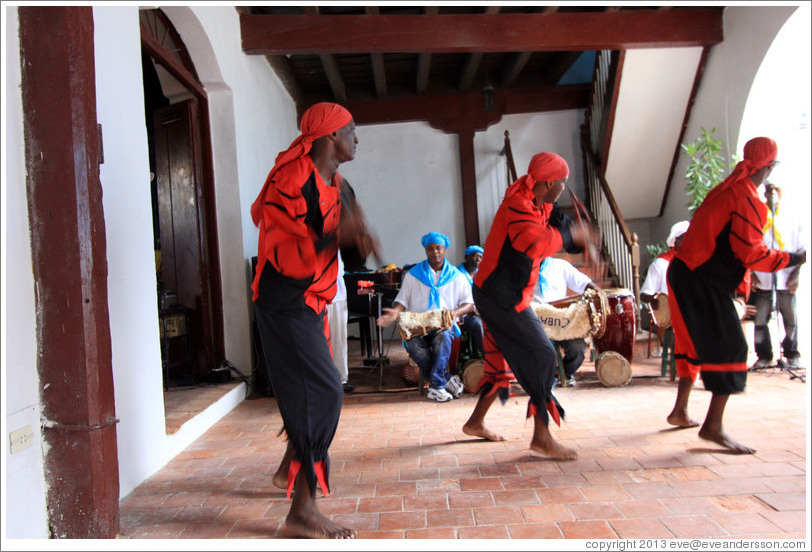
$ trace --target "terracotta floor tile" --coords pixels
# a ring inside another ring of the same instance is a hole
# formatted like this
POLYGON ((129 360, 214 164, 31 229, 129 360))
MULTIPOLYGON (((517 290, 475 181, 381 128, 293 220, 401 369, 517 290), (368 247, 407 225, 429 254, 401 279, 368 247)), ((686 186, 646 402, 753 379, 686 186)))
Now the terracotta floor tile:
POLYGON ((375 513, 355 513, 351 514, 335 514, 330 516, 331 521, 343 527, 351 527, 360 533, 362 531, 377 531, 379 523, 379 514, 375 513))
POLYGON ((490 525, 492 526, 472 527, 462 527, 458 529, 458 538, 463 539, 505 539, 509 537, 509 533, 507 527, 504 525, 490 525))
POLYGON ((594 485, 590 486, 585 486, 580 489, 585 498, 590 501, 622 501, 630 499, 631 497, 627 491, 620 485, 594 485))
POLYGON ((482 507, 473 509, 474 517, 477 525, 492 525, 520 523, 524 522, 524 518, 519 507, 513 506, 497 506, 495 507, 482 507))
POLYGON ((614 519, 609 521, 611 526, 620 538, 628 539, 639 538, 644 538, 648 539, 655 538, 663 538, 670 539, 675 537, 658 518, 652 517, 645 518, 619 519, 614 519))
POLYGON ((637 499, 633 500, 627 500, 615 502, 615 505, 622 514, 627 518, 637 518, 660 517, 673 514, 673 512, 660 501, 655 499, 637 499))
POLYGON ((405 532, 406 539, 431 539, 435 540, 440 539, 455 539, 457 531, 455 527, 433 527, 425 529, 412 529, 405 532))
POLYGON ((517 525, 508 525, 507 528, 512 539, 562 539, 563 535, 558 527, 556 523, 529 523, 517 525))
POLYGON ((427 510, 425 511, 448 509, 449 503, 447 493, 425 493, 417 495, 408 495, 403 497, 403 511, 427 510))
POLYGON ((746 512, 744 513, 739 512, 735 513, 725 512, 719 512, 709 516, 729 534, 733 536, 741 535, 770 534, 780 530, 778 527, 759 514, 746 512))
POLYGON ((581 502, 568 504, 570 510, 576 520, 606 520, 625 517, 612 502, 581 502))
POLYGON ((785 532, 804 532, 806 529, 806 525, 808 518, 806 511, 797 510, 793 511, 775 511, 767 510, 759 514, 785 532))
POLYGON ((427 524, 428 527, 451 527, 474 526, 474 519, 473 510, 469 509, 452 509, 448 510, 431 510, 426 512, 427 524))
POLYGON ((559 522, 563 520, 570 520, 574 519, 574 515, 565 503, 548 504, 531 506, 522 506, 521 510, 528 523, 543 522, 559 522))
POLYGON ((357 531, 356 539, 379 539, 383 540, 402 539, 406 537, 406 531, 357 531))
POLYGON ((610 539, 619 537, 615 531, 614 531, 607 521, 599 520, 601 521, 562 521, 559 525, 566 539, 610 539))
POLYGON ((427 526, 425 510, 415 512, 385 512, 380 514, 379 530, 403 530, 420 528, 424 528, 427 526))
POLYGON ((491 478, 471 479, 463 479, 460 482, 462 491, 503 490, 503 487, 500 478, 496 477, 489 477, 491 478))
MULTIPOLYGON (((397 496, 384 496, 382 497, 373 497, 360 499, 357 504, 357 512, 362 513, 388 512, 399 511, 403 511, 403 497, 397 496)), ((353 513, 351 512, 341 512, 344 513, 353 513)))
POLYGON ((536 490, 542 504, 561 502, 565 502, 565 503, 586 501, 586 499, 579 489, 575 487, 566 487, 562 488, 558 488, 540 489, 536 490))
POLYGON ((767 504, 775 510, 779 511, 804 510, 806 507, 806 496, 802 493, 766 493, 762 494, 757 494, 756 497, 767 504))
POLYGON ((660 518, 661 521, 676 538, 714 538, 728 535, 728 533, 711 518, 705 515, 690 515, 688 516, 672 516, 660 518))
POLYGON ((486 491, 467 491, 465 492, 451 492, 447 494, 448 503, 450 508, 463 508, 486 507, 494 505, 493 499, 491 493, 486 491))

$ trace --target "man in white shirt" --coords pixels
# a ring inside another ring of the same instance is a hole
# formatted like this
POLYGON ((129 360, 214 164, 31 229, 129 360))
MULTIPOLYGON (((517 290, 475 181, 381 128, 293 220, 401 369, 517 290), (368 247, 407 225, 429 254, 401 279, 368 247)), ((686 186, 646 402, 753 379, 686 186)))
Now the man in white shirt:
MULTIPOLYGON (((550 303, 568 297, 568 289, 577 294, 583 294, 587 287, 597 289, 597 287, 586 274, 578 270, 570 263, 563 259, 555 257, 547 257, 542 262, 539 272, 539 281, 534 291, 533 299, 537 302, 550 303)), ((585 359, 586 341, 582 338, 557 341, 564 352, 563 363, 568 386, 575 386, 574 375, 585 359)))
MULTIPOLYGON (((775 283, 777 307, 782 319, 784 330, 784 337, 781 343, 781 351, 786 360, 786 367, 793 368, 800 368, 800 354, 798 350, 796 304, 796 292, 799 281, 800 264, 771 273, 752 271, 751 282, 754 291, 750 301, 755 304, 756 312, 754 327, 754 344, 758 359, 752 369, 766 368, 772 364, 773 356, 773 347, 768 325, 773 309, 772 294, 775 283)), ((780 209, 782 193, 780 187, 768 182, 765 186, 765 195, 770 212, 764 231, 764 243, 769 247, 793 253, 797 253, 805 249, 802 227, 799 219, 780 209)))
POLYGON ((450 244, 448 237, 440 233, 432 232, 422 237, 421 243, 425 250, 427 259, 415 265, 404 275, 399 292, 395 298, 393 308, 384 308, 377 322, 377 326, 386 327, 396 321, 400 313, 406 311, 420 313, 434 310, 449 309, 455 322, 451 329, 432 331, 423 336, 418 336, 404 342, 404 347, 429 382, 428 399, 443 403, 462 396, 463 386, 458 376, 449 377, 448 364, 453 339, 461 334, 457 322, 473 309, 472 287, 459 270, 445 259, 445 252, 450 244))

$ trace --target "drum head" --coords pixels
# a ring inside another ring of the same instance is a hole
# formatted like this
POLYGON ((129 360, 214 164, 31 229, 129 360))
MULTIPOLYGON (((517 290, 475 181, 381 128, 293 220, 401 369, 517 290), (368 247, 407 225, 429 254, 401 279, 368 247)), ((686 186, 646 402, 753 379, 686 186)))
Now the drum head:
POLYGON ((659 293, 654 296, 657 299, 658 305, 657 309, 651 308, 651 314, 655 324, 660 328, 665 329, 671 326, 671 321, 670 308, 668 302, 668 295, 659 293))
POLYGON ((627 385, 631 379, 632 375, 630 362, 622 355, 614 351, 606 351, 599 356, 595 363, 596 373, 598 378, 605 387, 617 387, 627 385))
POLYGON ((484 360, 480 359, 473 359, 468 361, 464 364, 462 378, 463 383, 466 390, 471 393, 475 393, 478 389, 478 384, 484 373, 484 360))

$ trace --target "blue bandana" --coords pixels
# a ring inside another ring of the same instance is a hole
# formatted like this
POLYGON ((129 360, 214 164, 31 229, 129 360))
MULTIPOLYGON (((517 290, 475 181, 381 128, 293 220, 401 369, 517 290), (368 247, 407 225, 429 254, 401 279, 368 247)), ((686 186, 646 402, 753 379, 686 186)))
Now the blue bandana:
POLYGON ((477 252, 481 254, 484 254, 484 250, 482 247, 475 245, 471 245, 464 251, 464 255, 467 256, 475 252, 477 252))
POLYGON ((549 257, 545 257, 540 265, 539 274, 538 285, 543 301, 545 296, 545 292, 548 292, 548 286, 543 274, 548 261, 549 257))
POLYGON ((424 248, 431 244, 440 244, 447 248, 449 247, 450 241, 448 237, 441 233, 435 232, 431 232, 421 237, 421 244, 424 248))
MULTIPOLYGON (((445 260, 437 284, 434 283, 433 271, 430 266, 428 260, 426 260, 413 266, 409 272, 421 283, 430 288, 427 310, 439 309, 440 305, 438 288, 448 284, 461 274, 458 269, 445 260)), ((461 331, 455 321, 453 328, 454 336, 457 337, 461 335, 461 331)))

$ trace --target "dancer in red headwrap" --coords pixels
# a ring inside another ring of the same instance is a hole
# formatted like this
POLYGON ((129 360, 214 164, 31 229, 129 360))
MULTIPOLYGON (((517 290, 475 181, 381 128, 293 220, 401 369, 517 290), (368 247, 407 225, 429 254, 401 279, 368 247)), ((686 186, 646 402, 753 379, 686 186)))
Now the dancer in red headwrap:
POLYGON ((509 187, 497 212, 485 245, 485 253, 474 278, 473 295, 475 304, 481 315, 485 332, 485 370, 480 385, 480 397, 472 414, 462 429, 466 434, 491 440, 505 440, 484 426, 484 418, 497 396, 507 399, 513 374, 530 396, 527 415, 534 418, 534 431, 530 446, 531 450, 556 459, 569 460, 577 457, 576 451, 563 446, 554 439, 548 428, 548 409, 557 423, 565 413, 551 393, 557 363, 555 350, 540 321, 529 306, 537 283, 541 261, 562 248, 572 253, 586 247, 595 248, 595 233, 583 225, 572 225, 555 203, 563 192, 569 171, 566 161, 555 153, 542 152, 532 158, 527 173, 509 187))
POLYGON ((757 189, 768 176, 776 163, 777 147, 772 139, 761 137, 748 141, 744 148, 744 158, 724 181, 711 190, 695 213, 667 272, 668 298, 675 339, 676 370, 679 380, 676 402, 666 421, 678 427, 695 427, 699 425, 688 416, 687 408, 690 392, 697 375, 701 375, 705 388, 713 393, 706 417, 699 432, 699 437, 716 443, 735 453, 748 454, 756 451, 733 440, 723 431, 722 422, 725 407, 730 394, 743 391, 746 383, 748 347, 733 300, 735 291, 740 285, 749 269, 770 272, 806 262, 806 253, 794 254, 768 248, 763 242, 762 230, 766 220, 767 208, 757 195, 757 189))
POLYGON ((339 164, 354 159, 357 141, 354 122, 350 113, 338 104, 320 103, 305 111, 300 125, 302 134, 283 152, 279 154, 262 190, 251 207, 252 220, 259 226, 258 265, 252 287, 255 312, 269 375, 288 439, 288 449, 273 482, 285 485, 293 499, 283 530, 286 536, 321 538, 353 538, 356 531, 336 525, 320 513, 314 500, 317 481, 326 496, 329 492, 329 448, 337 428, 343 396, 339 375, 332 361, 326 307, 336 293, 337 261, 341 207, 339 193, 343 180, 337 169, 339 164))

